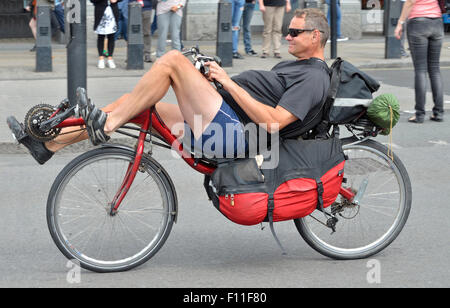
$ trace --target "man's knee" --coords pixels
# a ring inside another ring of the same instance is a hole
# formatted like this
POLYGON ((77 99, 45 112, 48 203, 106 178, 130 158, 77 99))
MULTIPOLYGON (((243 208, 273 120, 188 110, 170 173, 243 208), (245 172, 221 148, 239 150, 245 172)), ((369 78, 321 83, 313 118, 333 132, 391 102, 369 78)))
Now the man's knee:
POLYGON ((175 64, 181 60, 179 59, 185 58, 181 52, 177 50, 172 50, 166 53, 156 61, 156 63, 160 62, 160 64, 172 65, 175 64))
POLYGON ((164 66, 165 67, 171 72, 169 73, 181 72, 179 71, 184 72, 186 71, 186 66, 184 65, 188 64, 193 67, 191 63, 180 51, 176 50, 171 50, 158 59, 155 63, 155 64, 164 66))

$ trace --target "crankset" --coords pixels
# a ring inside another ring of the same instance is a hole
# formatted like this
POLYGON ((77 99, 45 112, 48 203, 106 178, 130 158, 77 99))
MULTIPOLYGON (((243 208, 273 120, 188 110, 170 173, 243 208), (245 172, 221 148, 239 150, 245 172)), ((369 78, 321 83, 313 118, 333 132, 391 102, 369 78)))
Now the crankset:
POLYGON ((29 136, 38 141, 45 142, 52 140, 60 134, 61 128, 57 128, 58 125, 66 119, 73 116, 79 117, 77 106, 70 106, 68 99, 65 99, 56 107, 46 104, 40 104, 31 108, 26 115, 24 121, 25 129, 29 136))
POLYGON ((41 124, 50 119, 50 117, 54 114, 56 110, 53 106, 46 104, 40 104, 31 108, 28 112, 25 117, 24 123, 25 129, 27 133, 30 137, 34 139, 42 142, 46 142, 52 140, 60 133, 61 129, 59 128, 51 128, 43 130, 41 128, 41 124))

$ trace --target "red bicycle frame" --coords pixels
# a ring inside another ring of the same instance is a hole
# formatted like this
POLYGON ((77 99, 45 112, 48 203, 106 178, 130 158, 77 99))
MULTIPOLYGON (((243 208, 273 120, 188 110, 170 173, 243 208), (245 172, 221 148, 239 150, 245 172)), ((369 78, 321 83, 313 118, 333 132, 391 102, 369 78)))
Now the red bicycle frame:
MULTIPOLYGON (((114 215, 117 211, 122 201, 125 197, 133 182, 140 165, 144 151, 144 146, 147 134, 151 134, 149 129, 153 128, 183 159, 187 164, 197 171, 206 175, 210 175, 214 172, 215 168, 207 165, 202 162, 195 159, 190 152, 185 151, 182 143, 172 134, 170 130, 162 121, 158 115, 154 110, 148 109, 129 121, 129 123, 134 123, 141 127, 138 138, 135 160, 129 164, 128 168, 121 186, 110 204, 111 206, 111 215, 114 215)), ((83 118, 68 118, 55 127, 60 128, 86 125, 85 124, 83 118)), ((341 187, 340 192, 341 196, 350 201, 354 200, 355 193, 348 189, 341 187)))

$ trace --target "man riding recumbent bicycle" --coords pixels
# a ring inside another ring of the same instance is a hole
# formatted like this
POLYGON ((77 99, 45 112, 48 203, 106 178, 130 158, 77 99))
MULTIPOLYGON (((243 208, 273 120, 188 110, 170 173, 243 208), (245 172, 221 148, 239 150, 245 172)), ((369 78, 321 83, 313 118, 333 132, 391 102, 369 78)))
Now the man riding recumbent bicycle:
MULTIPOLYGON (((338 120, 333 114, 339 107, 336 103, 345 67, 353 69, 348 63, 338 60, 329 69, 324 60, 324 48, 329 35, 328 23, 324 14, 315 8, 296 11, 286 39, 289 43, 289 51, 297 60, 280 62, 270 71, 248 71, 230 78, 214 59, 200 54, 196 47, 183 54, 174 50, 160 58, 129 93, 100 110, 89 99, 84 89, 78 88, 76 105, 72 107, 66 99, 59 106, 39 105, 30 109, 22 125, 13 117, 8 117, 8 124, 17 140, 28 148, 35 159, 42 165, 63 147, 89 138, 93 145, 103 145, 76 158, 63 169, 56 179, 49 194, 47 206, 47 221, 53 240, 66 258, 79 260, 81 266, 94 271, 105 272, 128 270, 147 261, 162 247, 176 221, 178 203, 174 185, 164 168, 144 150, 145 142, 175 150, 194 169, 205 175, 204 187, 215 207, 230 220, 243 225, 254 225, 266 221, 281 248, 273 227, 274 222, 292 219, 301 235, 309 245, 324 255, 337 259, 365 258, 384 249, 397 237, 407 220, 411 203, 411 187, 406 170, 400 160, 384 146, 369 139, 384 131, 367 117, 367 104, 356 107, 345 100, 342 108, 350 108, 354 114, 338 120), (136 148, 106 143, 114 131, 137 138, 136 148), (178 105, 160 102, 171 86, 176 94, 178 105), (339 124, 345 124, 351 133, 351 137, 339 139, 339 124)), ((357 74, 369 97, 378 88, 357 74)))

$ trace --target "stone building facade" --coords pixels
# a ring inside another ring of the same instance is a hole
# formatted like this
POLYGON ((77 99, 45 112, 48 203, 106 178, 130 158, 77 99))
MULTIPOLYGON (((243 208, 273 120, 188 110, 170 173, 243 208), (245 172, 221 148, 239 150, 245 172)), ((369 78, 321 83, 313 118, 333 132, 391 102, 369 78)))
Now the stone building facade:
MULTIPOLYGON (((360 39, 365 32, 380 33, 383 31, 383 0, 340 0, 342 11, 342 31, 344 36, 348 36, 352 39, 360 39)), ((183 30, 184 39, 193 41, 210 40, 216 40, 217 22, 217 12, 219 0, 189 0, 185 9, 185 17, 183 21, 183 30)), ((0 0, 0 38, 17 37, 31 37, 31 32, 28 27, 29 13, 23 12, 23 6, 24 0, 0 0)), ((256 9, 252 22, 253 31, 257 33, 262 32, 263 26, 262 15, 260 11, 256 9)), ((319 8, 326 12, 328 8, 324 0, 316 0, 319 8)), ((303 7, 304 0, 291 0, 293 7, 303 7)))
MULTIPOLYGON (((340 0, 342 12, 342 23, 341 23, 343 35, 355 39, 360 39, 365 32, 381 33, 383 30, 383 0, 340 0)), ((217 24, 217 16, 218 0, 188 0, 188 4, 186 10, 185 31, 187 40, 213 40, 216 38, 217 24)), ((252 27, 255 32, 262 32, 263 23, 261 13, 258 9, 254 14, 252 22, 252 27)), ((328 8, 324 0, 318 0, 318 7, 327 13, 328 8)), ((294 7, 302 6, 304 0, 290 0, 294 7)))

